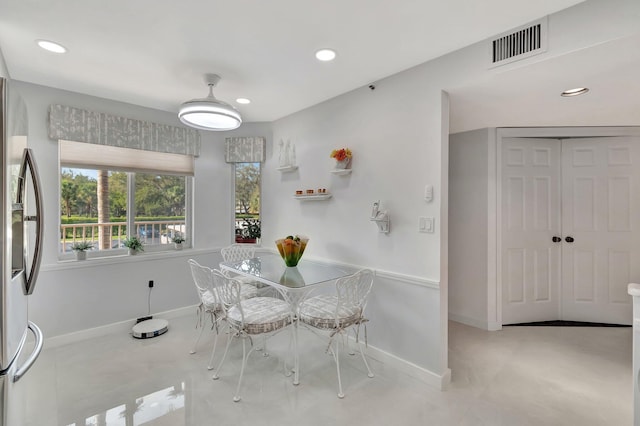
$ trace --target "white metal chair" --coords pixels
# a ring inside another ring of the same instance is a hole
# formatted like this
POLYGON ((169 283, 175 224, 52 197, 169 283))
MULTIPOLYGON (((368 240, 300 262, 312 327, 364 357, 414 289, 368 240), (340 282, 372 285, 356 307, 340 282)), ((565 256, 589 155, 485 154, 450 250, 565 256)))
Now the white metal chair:
MULTIPOLYGON (((235 243, 221 249, 221 254, 224 262, 235 261, 239 261, 254 258, 256 247, 254 244, 241 244, 235 243)), ((275 296, 278 294, 270 287, 249 277, 231 274, 231 276, 244 283, 253 285, 260 290, 258 296, 275 296)))
MULTIPOLYGON (((235 243, 221 249, 221 254, 224 262, 237 261, 254 258, 255 256, 255 245, 251 244, 239 244, 235 243)), ((232 276, 242 282, 252 284, 257 286, 257 281, 251 279, 251 278, 238 275, 232 274, 232 276)))
POLYGON ((239 244, 235 243, 221 249, 221 254, 224 261, 237 261, 241 260, 248 259, 255 257, 255 244, 239 244))
MULTIPOLYGON (((217 340, 220 324, 224 319, 225 313, 223 307, 218 298, 213 282, 212 269, 201 265, 193 259, 189 259, 188 262, 191 272, 200 300, 197 311, 198 319, 196 326, 201 328, 197 338, 190 353, 195 354, 200 340, 205 327, 206 317, 210 317, 212 323, 212 327, 215 331, 213 346, 207 369, 211 370, 214 356, 217 344, 217 340)), ((242 298, 249 298, 257 296, 257 292, 255 287, 244 283, 241 288, 241 292, 242 298)))
MULTIPOLYGON (((355 339, 368 372, 368 377, 374 377, 366 359, 363 349, 363 344, 359 337, 360 326, 368 321, 364 316, 366 305, 367 297, 371 290, 373 284, 374 274, 371 270, 365 269, 352 275, 335 280, 336 293, 332 295, 318 295, 307 299, 300 304, 298 310, 298 321, 313 331, 324 331, 329 333, 329 340, 327 351, 331 352, 336 363, 338 382, 338 397, 343 399, 344 395, 342 388, 339 357, 339 344, 334 337, 338 334, 348 339, 348 330, 352 329, 355 334, 355 339)), ((366 341, 366 325, 365 327, 365 343, 366 341)))
MULTIPOLYGON (((259 336, 267 337, 277 333, 293 323, 294 315, 289 303, 277 298, 269 297, 257 297, 249 299, 242 299, 241 294, 242 283, 236 279, 228 277, 218 271, 213 270, 214 285, 226 315, 226 321, 230 329, 230 333, 224 353, 213 375, 213 379, 217 381, 221 369, 227 355, 230 344, 234 338, 242 338, 243 355, 242 364, 235 395, 233 399, 236 402, 240 401, 240 390, 247 359, 256 347, 253 343, 252 336, 259 336), (246 340, 250 340, 251 346, 250 351, 246 350, 246 340)), ((296 345, 295 336, 293 332, 291 337, 296 345)), ((288 372, 286 365, 284 372, 288 372)))

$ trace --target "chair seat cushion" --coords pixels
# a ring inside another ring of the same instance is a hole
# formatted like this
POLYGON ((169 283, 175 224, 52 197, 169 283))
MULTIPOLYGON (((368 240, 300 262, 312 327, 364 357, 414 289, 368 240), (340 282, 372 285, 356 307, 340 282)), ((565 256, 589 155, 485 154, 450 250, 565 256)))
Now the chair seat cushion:
POLYGON ((359 306, 341 306, 337 316, 337 325, 336 322, 336 314, 338 299, 336 295, 320 295, 309 298, 300 304, 298 314, 299 320, 306 324, 317 328, 324 329, 345 328, 357 322, 361 316, 361 310, 359 306))
MULTIPOLYGON (((201 300, 206 312, 218 312, 222 310, 221 305, 217 301, 215 295, 209 290, 205 290, 201 295, 201 300)), ((258 291, 256 287, 250 284, 244 284, 244 282, 241 286, 241 298, 246 299, 253 298, 257 296, 258 291)))
MULTIPOLYGON (((269 297, 257 297, 240 301, 243 314, 244 312, 244 331, 249 334, 259 334, 266 333, 280 329, 288 325, 291 321, 291 309, 288 303, 280 299, 269 297)), ((234 328, 242 328, 242 318, 240 310, 237 306, 232 306, 228 311, 227 320, 234 328)))
POLYGON ((206 311, 210 312, 219 311, 221 307, 219 303, 218 304, 214 295, 210 290, 205 290, 201 295, 201 300, 204 306, 206 311))
POLYGON ((242 299, 244 299, 255 298, 258 294, 258 292, 256 286, 249 283, 242 282, 241 287, 240 294, 242 299))

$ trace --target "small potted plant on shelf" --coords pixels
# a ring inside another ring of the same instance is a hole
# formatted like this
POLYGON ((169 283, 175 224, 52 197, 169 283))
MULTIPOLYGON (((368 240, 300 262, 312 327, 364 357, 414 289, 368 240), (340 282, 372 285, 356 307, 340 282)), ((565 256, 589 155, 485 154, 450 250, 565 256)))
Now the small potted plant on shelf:
POLYGON ((91 242, 87 241, 82 241, 80 242, 76 242, 72 244, 71 249, 75 252, 76 256, 76 260, 86 260, 87 250, 93 249, 93 246, 91 242))
POLYGON ((183 242, 186 241, 184 237, 180 234, 176 233, 171 239, 175 246, 175 249, 178 250, 182 250, 183 246, 183 242))
POLYGON ((341 148, 339 149, 335 149, 331 151, 330 158, 335 158, 336 162, 335 168, 339 169, 345 169, 349 168, 351 164, 352 154, 351 150, 348 148, 341 148))
POLYGON ((143 242, 136 236, 130 236, 123 241, 123 243, 129 250, 129 255, 135 255, 140 251, 144 251, 143 242))
POLYGON ((257 243, 258 239, 261 238, 261 224, 260 220, 254 219, 246 219, 243 223, 243 228, 239 228, 239 233, 236 229, 236 243, 257 243))

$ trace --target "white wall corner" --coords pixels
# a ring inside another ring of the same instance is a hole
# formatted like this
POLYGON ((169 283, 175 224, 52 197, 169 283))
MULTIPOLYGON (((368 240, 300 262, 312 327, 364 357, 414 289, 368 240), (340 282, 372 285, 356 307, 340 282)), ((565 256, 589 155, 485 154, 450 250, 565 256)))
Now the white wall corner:
POLYGON ((491 323, 485 319, 481 319, 469 317, 464 315, 449 312, 448 316, 449 320, 477 328, 485 330, 491 330, 490 327, 491 323))
POLYGON ((423 382, 430 386, 443 391, 447 389, 451 381, 451 371, 448 367, 441 375, 432 371, 400 358, 394 355, 379 349, 374 346, 369 345, 367 348, 367 355, 383 363, 390 367, 402 372, 423 382))
POLYGON ((8 69, 6 65, 6 60, 5 62, 4 56, 1 50, 0 51, 0 77, 10 79, 8 69))

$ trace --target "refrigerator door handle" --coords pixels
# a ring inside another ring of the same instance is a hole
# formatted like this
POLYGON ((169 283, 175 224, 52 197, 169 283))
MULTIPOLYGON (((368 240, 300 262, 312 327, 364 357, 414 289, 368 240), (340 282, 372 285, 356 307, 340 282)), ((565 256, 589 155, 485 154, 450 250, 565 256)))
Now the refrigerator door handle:
POLYGON ((29 321, 28 325, 28 329, 34 334, 35 338, 35 346, 32 352, 26 361, 18 369, 12 379, 14 383, 21 379, 33 365, 40 354, 43 347, 43 335, 39 327, 33 322, 29 321))
POLYGON ((33 153, 31 149, 25 147, 18 181, 17 202, 22 203, 25 195, 24 184, 26 180, 26 174, 28 169, 32 179, 36 209, 36 216, 26 216, 24 220, 36 221, 36 237, 33 257, 29 274, 25 275, 24 292, 27 295, 32 295, 40 268, 43 239, 43 204, 40 180, 37 167, 33 153))

